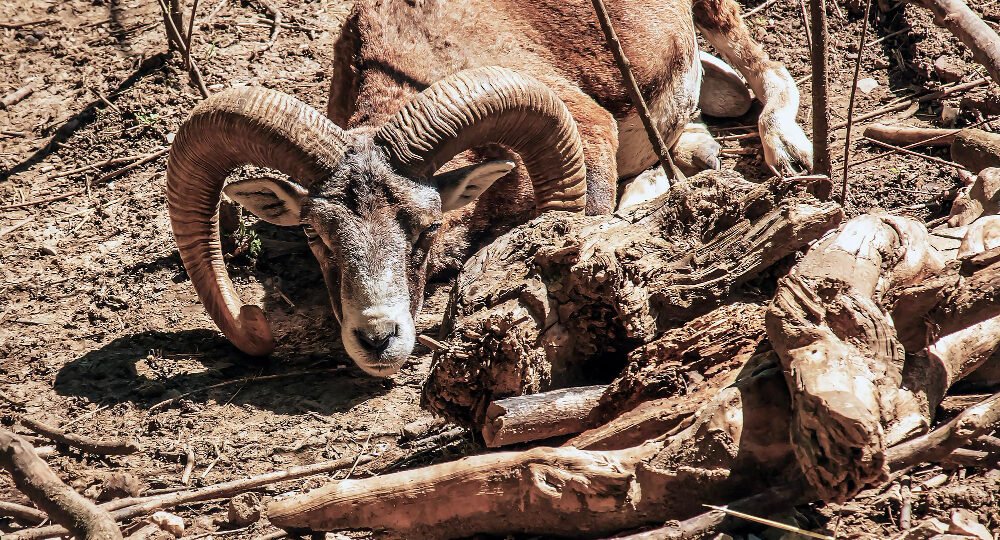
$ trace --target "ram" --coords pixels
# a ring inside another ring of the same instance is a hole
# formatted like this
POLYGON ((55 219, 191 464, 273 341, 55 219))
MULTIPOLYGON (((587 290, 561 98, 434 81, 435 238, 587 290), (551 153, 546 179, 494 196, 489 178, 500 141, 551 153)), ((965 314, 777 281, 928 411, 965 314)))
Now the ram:
MULTIPOLYGON (((482 241, 547 209, 604 214, 660 194, 666 185, 629 185, 630 180, 657 161, 628 97, 588 0, 517 1, 513 0, 364 0, 357 2, 337 42, 327 117, 288 95, 260 88, 233 89, 216 95, 197 106, 177 134, 170 153, 167 180, 170 219, 183 263, 205 308, 226 336, 245 353, 264 356, 274 348, 274 338, 261 308, 241 301, 226 271, 219 242, 218 207, 222 191, 262 219, 281 226, 301 226, 322 270, 345 349, 364 371, 380 377, 396 372, 412 351, 415 340, 414 316, 420 307, 427 275, 454 268, 482 241), (275 169, 289 177, 240 180, 224 186, 227 175, 245 163, 275 169)), ((696 40, 696 26, 729 63, 741 72, 764 105, 758 123, 766 161, 776 173, 794 172, 811 166, 811 145, 796 120, 798 93, 787 69, 772 60, 750 36, 735 0, 617 0, 609 8, 655 122, 680 163, 689 168, 718 167, 718 145, 697 120, 703 70, 696 40)))

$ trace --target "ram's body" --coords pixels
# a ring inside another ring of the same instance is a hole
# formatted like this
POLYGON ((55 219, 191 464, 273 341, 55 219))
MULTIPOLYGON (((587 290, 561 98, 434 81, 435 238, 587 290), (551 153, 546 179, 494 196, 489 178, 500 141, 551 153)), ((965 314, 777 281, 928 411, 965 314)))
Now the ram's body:
MULTIPOLYGON (((657 161, 627 96, 589 0, 516 1, 512 0, 359 0, 337 42, 327 120, 291 97, 260 89, 234 90, 214 97, 196 109, 175 140, 168 169, 168 191, 173 226, 187 271, 212 317, 238 347, 253 354, 266 354, 274 346, 269 327, 258 307, 242 303, 225 273, 217 238, 217 203, 226 175, 238 164, 249 163, 283 170, 292 180, 264 178, 231 183, 224 191, 259 216, 277 225, 303 225, 323 271, 346 349, 364 369, 379 376, 395 371, 411 352, 415 336, 412 316, 419 308, 428 271, 455 268, 476 244, 537 212, 551 209, 603 213, 656 196, 667 188, 663 182, 627 181, 657 161)), ((718 167, 718 145, 697 118, 702 76, 695 27, 743 74, 764 105, 758 122, 766 160, 777 173, 811 164, 810 145, 795 119, 799 96, 790 75, 751 39, 734 0, 621 0, 609 2, 610 13, 657 125, 682 168, 718 167)))

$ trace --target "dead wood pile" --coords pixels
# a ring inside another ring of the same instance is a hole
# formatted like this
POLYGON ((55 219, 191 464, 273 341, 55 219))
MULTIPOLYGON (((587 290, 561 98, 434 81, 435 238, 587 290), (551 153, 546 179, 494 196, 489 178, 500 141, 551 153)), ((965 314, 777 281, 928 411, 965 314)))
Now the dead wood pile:
MULTIPOLYGON (((731 174, 706 172, 677 184, 665 196, 624 214, 594 217, 549 213, 511 232, 473 256, 459 276, 448 307, 441 343, 424 392, 425 406, 455 421, 477 427, 492 446, 562 435, 591 427, 560 446, 491 454, 365 480, 335 483, 269 505, 271 523, 290 529, 377 528, 408 538, 459 537, 471 533, 523 533, 595 537, 670 520, 687 520, 661 530, 658 537, 693 537, 718 527, 722 515, 704 514, 704 504, 727 504, 747 494, 761 494, 734 506, 755 511, 810 500, 841 501, 923 459, 940 459, 996 427, 1000 409, 996 395, 931 433, 936 409, 950 387, 992 357, 1000 342, 1000 252, 991 189, 975 190, 978 214, 967 216, 971 224, 931 231, 915 220, 885 214, 863 215, 845 222, 839 206, 816 197, 829 192, 828 179, 809 177, 750 184, 731 174), (567 388, 610 378, 607 387, 567 388)), ((988 169, 978 176, 983 184, 999 171, 988 169)))

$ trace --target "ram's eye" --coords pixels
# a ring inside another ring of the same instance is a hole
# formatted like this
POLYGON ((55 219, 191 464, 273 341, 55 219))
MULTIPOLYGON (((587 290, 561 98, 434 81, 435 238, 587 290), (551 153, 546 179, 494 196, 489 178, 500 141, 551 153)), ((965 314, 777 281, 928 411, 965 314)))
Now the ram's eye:
POLYGON ((311 225, 307 224, 302 224, 302 228, 306 236, 308 241, 312 242, 313 241, 319 240, 319 236, 315 230, 311 225))
POLYGON ((414 245, 415 248, 428 249, 431 241, 432 241, 441 225, 440 222, 433 223, 423 230, 418 237, 414 245))

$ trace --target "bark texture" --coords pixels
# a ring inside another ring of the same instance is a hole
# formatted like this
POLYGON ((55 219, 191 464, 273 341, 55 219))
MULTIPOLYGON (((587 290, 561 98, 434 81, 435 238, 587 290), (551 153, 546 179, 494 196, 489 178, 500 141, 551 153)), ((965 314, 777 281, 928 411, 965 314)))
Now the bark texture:
POLYGON ((738 288, 837 225, 843 214, 835 203, 819 201, 812 193, 829 191, 828 179, 773 180, 758 186, 729 173, 708 171, 675 185, 666 195, 628 212, 607 216, 578 216, 551 212, 513 230, 476 254, 458 275, 442 328, 444 346, 437 354, 423 393, 425 407, 463 424, 480 424, 490 400, 611 379, 627 361, 626 352, 649 342, 726 302, 738 288))
MULTIPOLYGON (((962 165, 974 173, 978 173, 984 169, 992 167, 1000 167, 1000 134, 993 133, 977 129, 964 129, 956 136, 951 148, 952 159, 962 165)), ((998 44, 996 48, 1000 49, 1000 38, 996 38, 998 44)))

